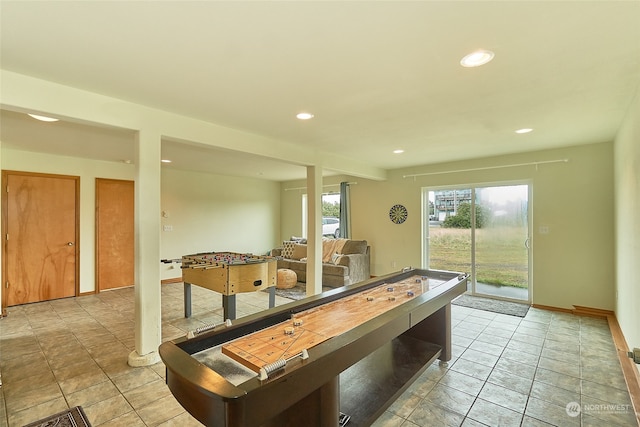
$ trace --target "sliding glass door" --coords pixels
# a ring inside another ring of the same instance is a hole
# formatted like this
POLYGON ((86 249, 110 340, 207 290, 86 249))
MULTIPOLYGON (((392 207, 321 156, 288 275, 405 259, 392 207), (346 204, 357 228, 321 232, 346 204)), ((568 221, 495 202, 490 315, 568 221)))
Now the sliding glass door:
POLYGON ((530 301, 529 270, 529 185, 525 184, 454 188, 425 189, 425 223, 430 224, 425 228, 424 265, 428 268, 468 272, 472 275, 468 291, 473 294, 511 300, 530 301))
MULTIPOLYGON (((446 270, 471 273, 472 269, 472 231, 470 226, 464 227, 454 227, 450 226, 455 219, 461 217, 457 214, 463 209, 462 216, 464 216, 465 205, 470 207, 472 192, 471 188, 455 188, 427 191, 428 207, 424 210, 428 211, 428 227, 423 228, 426 232, 426 244, 422 257, 427 259, 422 263, 429 269, 446 270)), ((468 285, 471 291, 471 284, 469 280, 468 285)))
POLYGON ((475 240, 475 290, 476 294, 529 301, 529 276, 528 185, 513 185, 475 188, 475 213, 476 217, 475 240))

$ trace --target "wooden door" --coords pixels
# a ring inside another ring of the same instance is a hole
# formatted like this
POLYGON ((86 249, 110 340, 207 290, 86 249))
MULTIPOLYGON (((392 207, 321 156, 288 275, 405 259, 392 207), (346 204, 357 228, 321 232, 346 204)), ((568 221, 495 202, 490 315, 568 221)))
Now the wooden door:
POLYGON ((96 282, 98 291, 129 286, 134 285, 134 182, 130 181, 96 178, 96 282))
POLYGON ((79 232, 78 201, 79 177, 3 171, 3 183, 4 237, 5 241, 3 261, 4 279, 3 299, 5 307, 22 304, 75 296, 79 293, 78 278, 79 274, 78 261, 79 248, 77 244, 79 232))

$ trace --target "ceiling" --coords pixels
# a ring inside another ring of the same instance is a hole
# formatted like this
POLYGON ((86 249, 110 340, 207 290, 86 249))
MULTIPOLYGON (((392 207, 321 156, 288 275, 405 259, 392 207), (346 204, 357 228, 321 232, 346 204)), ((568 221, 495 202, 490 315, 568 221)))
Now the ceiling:
MULTIPOLYGON (((249 1, 148 2, 0 1, 0 64, 3 69, 299 145, 310 152, 325 152, 388 169, 613 140, 640 82, 640 1, 299 1, 295 2, 249 1), (495 52, 495 60, 481 67, 465 69, 458 64, 464 55, 480 48, 495 52), (310 121, 296 120, 295 113, 308 110, 316 116, 310 121), (514 130, 533 127, 533 132, 519 136, 514 130), (406 150, 401 154, 391 154, 394 149, 406 150)), ((112 161, 133 159, 133 132, 72 122, 40 123, 6 106, 0 114, 2 146, 112 161)), ((305 168, 230 150, 211 149, 182 141, 163 141, 162 156, 173 159, 172 167, 277 180, 304 178, 305 168)))

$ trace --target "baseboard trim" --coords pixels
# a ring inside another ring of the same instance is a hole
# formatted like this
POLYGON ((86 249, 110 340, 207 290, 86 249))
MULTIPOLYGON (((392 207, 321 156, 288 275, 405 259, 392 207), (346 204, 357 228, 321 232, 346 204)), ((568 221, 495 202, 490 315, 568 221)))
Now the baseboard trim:
POLYGON ((550 311, 561 312, 571 314, 573 314, 573 310, 558 307, 542 305, 538 304, 532 304, 532 307, 535 308, 550 311))
POLYGON ((615 316, 614 311, 581 306, 574 305, 573 313, 578 315, 594 317, 598 317, 607 318, 610 316, 615 316))
POLYGON ((638 426, 640 426, 640 374, 632 359, 628 357, 629 348, 623 333, 617 320, 615 314, 607 316, 607 318, 619 359, 625 380, 630 396, 635 413, 638 426))
POLYGON ((161 284, 169 284, 182 282, 182 277, 174 277, 176 278, 165 279, 161 280, 161 284))
POLYGON ((545 310, 577 315, 584 316, 604 318, 608 318, 608 316, 615 315, 613 311, 594 308, 582 306, 572 306, 575 308, 571 309, 537 304, 532 304, 532 307, 545 310))
POLYGON ((95 289, 94 291, 82 292, 81 292, 76 296, 84 296, 93 295, 98 293, 95 289))

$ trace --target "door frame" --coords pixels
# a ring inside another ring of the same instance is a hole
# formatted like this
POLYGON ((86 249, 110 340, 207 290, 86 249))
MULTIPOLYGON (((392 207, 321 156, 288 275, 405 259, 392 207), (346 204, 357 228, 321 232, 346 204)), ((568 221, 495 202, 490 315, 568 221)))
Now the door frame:
MULTIPOLYGON (((528 185, 527 198, 527 232, 528 238, 527 259, 528 265, 527 278, 528 276, 527 300, 518 299, 484 294, 480 294, 481 296, 501 300, 521 303, 525 302, 530 304, 533 300, 533 246, 532 241, 533 219, 533 182, 529 179, 523 180, 512 180, 474 183, 455 185, 449 185, 422 187, 422 268, 429 269, 429 199, 428 195, 429 191, 448 190, 471 189, 471 197, 472 205, 475 206, 475 191, 477 188, 528 185)), ((472 295, 476 295, 475 238, 475 210, 471 209, 472 220, 471 239, 471 270, 470 275, 471 281, 469 287, 472 295)))
MULTIPOLYGON (((2 186, 2 191, 1 202, 2 206, 1 229, 3 243, 2 246, 2 270, 1 274, 2 280, 2 289, 6 288, 7 273, 6 236, 8 224, 8 195, 7 188, 9 176, 13 175, 39 177, 69 179, 74 180, 75 198, 75 242, 74 246, 75 250, 75 269, 74 273, 75 291, 75 297, 79 296, 80 292, 80 285, 79 281, 80 273, 80 207, 79 199, 80 195, 80 177, 71 175, 55 174, 9 170, 2 170, 1 180, 2 186)), ((7 293, 1 291, 0 315, 6 316, 7 293)))

